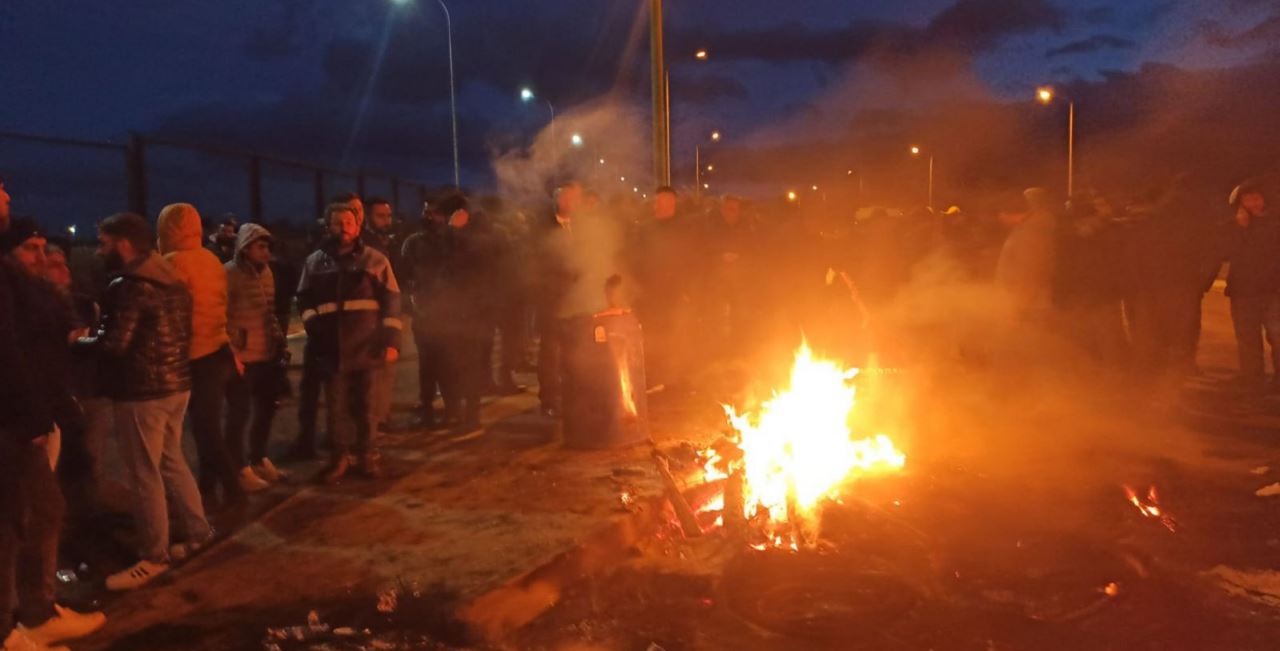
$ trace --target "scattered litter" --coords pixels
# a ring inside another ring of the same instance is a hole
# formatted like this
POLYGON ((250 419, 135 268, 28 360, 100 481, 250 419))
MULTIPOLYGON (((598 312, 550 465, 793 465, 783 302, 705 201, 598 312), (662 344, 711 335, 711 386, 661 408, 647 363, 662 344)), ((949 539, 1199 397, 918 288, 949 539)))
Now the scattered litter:
POLYGON ((1251 471, 1250 469, 1251 474, 1258 475, 1262 475, 1267 474, 1270 470, 1269 466, 1261 466, 1253 468, 1251 471))
POLYGON ((1280 482, 1277 482, 1256 490, 1255 494, 1260 497, 1266 497, 1280 495, 1280 482))
POLYGON ((58 570, 55 574, 56 579, 63 584, 69 584, 78 582, 78 575, 74 570, 68 569, 61 570, 58 570))
POLYGON ((357 635, 357 631, 353 628, 344 626, 333 629, 333 633, 338 636, 348 637, 357 635))
POLYGON ((397 609, 398 603, 398 592, 396 588, 392 587, 379 593, 378 598, 377 610, 381 613, 388 614, 392 613, 397 609))
POLYGON ((656 643, 652 643, 647 647, 646 651, 666 651, 664 647, 661 646, 656 643))
POLYGON ((330 626, 321 621, 317 611, 313 610, 308 613, 308 621, 307 625, 311 632, 316 634, 328 632, 330 630, 330 626))
POLYGON ((1274 608, 1280 608, 1280 572, 1269 570, 1240 570, 1222 565, 1218 565, 1204 574, 1217 580, 1218 585, 1229 594, 1247 599, 1274 608))
POLYGON ((1116 597, 1120 592, 1118 584, 1114 582, 1110 582, 1102 589, 1103 593, 1110 597, 1116 597))

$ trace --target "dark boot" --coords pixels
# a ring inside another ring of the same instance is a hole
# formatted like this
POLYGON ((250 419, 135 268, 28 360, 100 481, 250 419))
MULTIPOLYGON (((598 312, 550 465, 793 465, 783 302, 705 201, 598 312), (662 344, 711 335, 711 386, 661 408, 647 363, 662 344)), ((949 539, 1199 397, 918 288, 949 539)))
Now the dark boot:
POLYGON ((376 452, 368 452, 360 456, 358 464, 355 471, 362 476, 369 479, 380 479, 385 476, 380 464, 380 455, 376 452))
POLYGON ((321 482, 330 485, 338 484, 348 473, 354 464, 355 460, 351 455, 343 453, 337 453, 334 457, 330 464, 320 475, 321 482))

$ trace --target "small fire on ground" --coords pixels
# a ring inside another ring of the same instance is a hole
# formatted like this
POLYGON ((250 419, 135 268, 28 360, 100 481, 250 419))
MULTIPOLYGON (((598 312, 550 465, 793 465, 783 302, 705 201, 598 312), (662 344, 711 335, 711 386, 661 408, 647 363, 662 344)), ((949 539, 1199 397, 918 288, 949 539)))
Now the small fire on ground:
POLYGON ((725 483, 723 495, 709 501, 701 510, 723 509, 723 519, 716 522, 747 528, 746 538, 755 548, 798 548, 816 543, 824 502, 839 499, 840 493, 859 477, 896 472, 905 467, 905 456, 884 433, 859 438, 856 424, 857 388, 853 382, 859 369, 847 369, 837 361, 819 358, 805 342, 795 354, 788 387, 777 391, 755 411, 743 413, 728 405, 724 406, 734 434, 706 452, 705 481, 725 483))

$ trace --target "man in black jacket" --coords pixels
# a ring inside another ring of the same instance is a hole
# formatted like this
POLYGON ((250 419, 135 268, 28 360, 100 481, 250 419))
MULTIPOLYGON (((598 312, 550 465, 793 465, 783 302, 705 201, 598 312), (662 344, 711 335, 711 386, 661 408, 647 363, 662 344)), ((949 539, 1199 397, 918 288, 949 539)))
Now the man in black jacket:
POLYGON ((400 316, 400 291, 386 255, 362 243, 356 213, 346 204, 331 204, 327 210, 333 236, 306 259, 298 289, 298 304, 316 369, 324 387, 329 430, 333 445, 333 460, 320 478, 326 483, 337 483, 353 468, 369 478, 381 477, 375 440, 377 432, 376 373, 399 358, 400 316))
POLYGON ((1262 343, 1264 333, 1271 350, 1273 368, 1280 374, 1280 222, 1270 210, 1260 184, 1249 182, 1238 187, 1232 197, 1232 206, 1236 211, 1234 223, 1229 226, 1232 242, 1229 256, 1230 268, 1227 280, 1226 295, 1230 298, 1232 319, 1238 346, 1240 380, 1251 388, 1260 388, 1266 377, 1262 343))
POLYGON ((99 355, 105 390, 114 403, 115 428, 133 494, 135 524, 141 536, 140 562, 106 579, 110 590, 130 590, 144 585, 208 542, 213 534, 204 513, 200 493, 185 459, 181 437, 192 382, 188 358, 191 333, 192 298, 172 268, 153 248, 155 239, 149 224, 141 216, 125 213, 106 218, 99 226, 99 253, 116 275, 109 284, 104 298, 102 322, 96 335, 79 342, 99 355), (170 547, 170 510, 176 513, 187 542, 170 547))

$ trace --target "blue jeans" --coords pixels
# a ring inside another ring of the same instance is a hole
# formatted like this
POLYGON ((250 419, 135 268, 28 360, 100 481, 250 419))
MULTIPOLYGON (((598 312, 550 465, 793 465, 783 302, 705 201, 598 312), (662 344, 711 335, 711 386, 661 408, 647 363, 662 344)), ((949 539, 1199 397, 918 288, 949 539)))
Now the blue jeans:
POLYGON ((169 506, 179 519, 180 528, 186 540, 204 542, 211 536, 212 531, 206 519, 197 485, 185 458, 182 447, 182 428, 190 393, 182 392, 162 398, 144 401, 114 402, 115 422, 120 451, 133 494, 134 517, 140 540, 140 558, 159 563, 168 563, 168 548, 170 544, 169 506))

